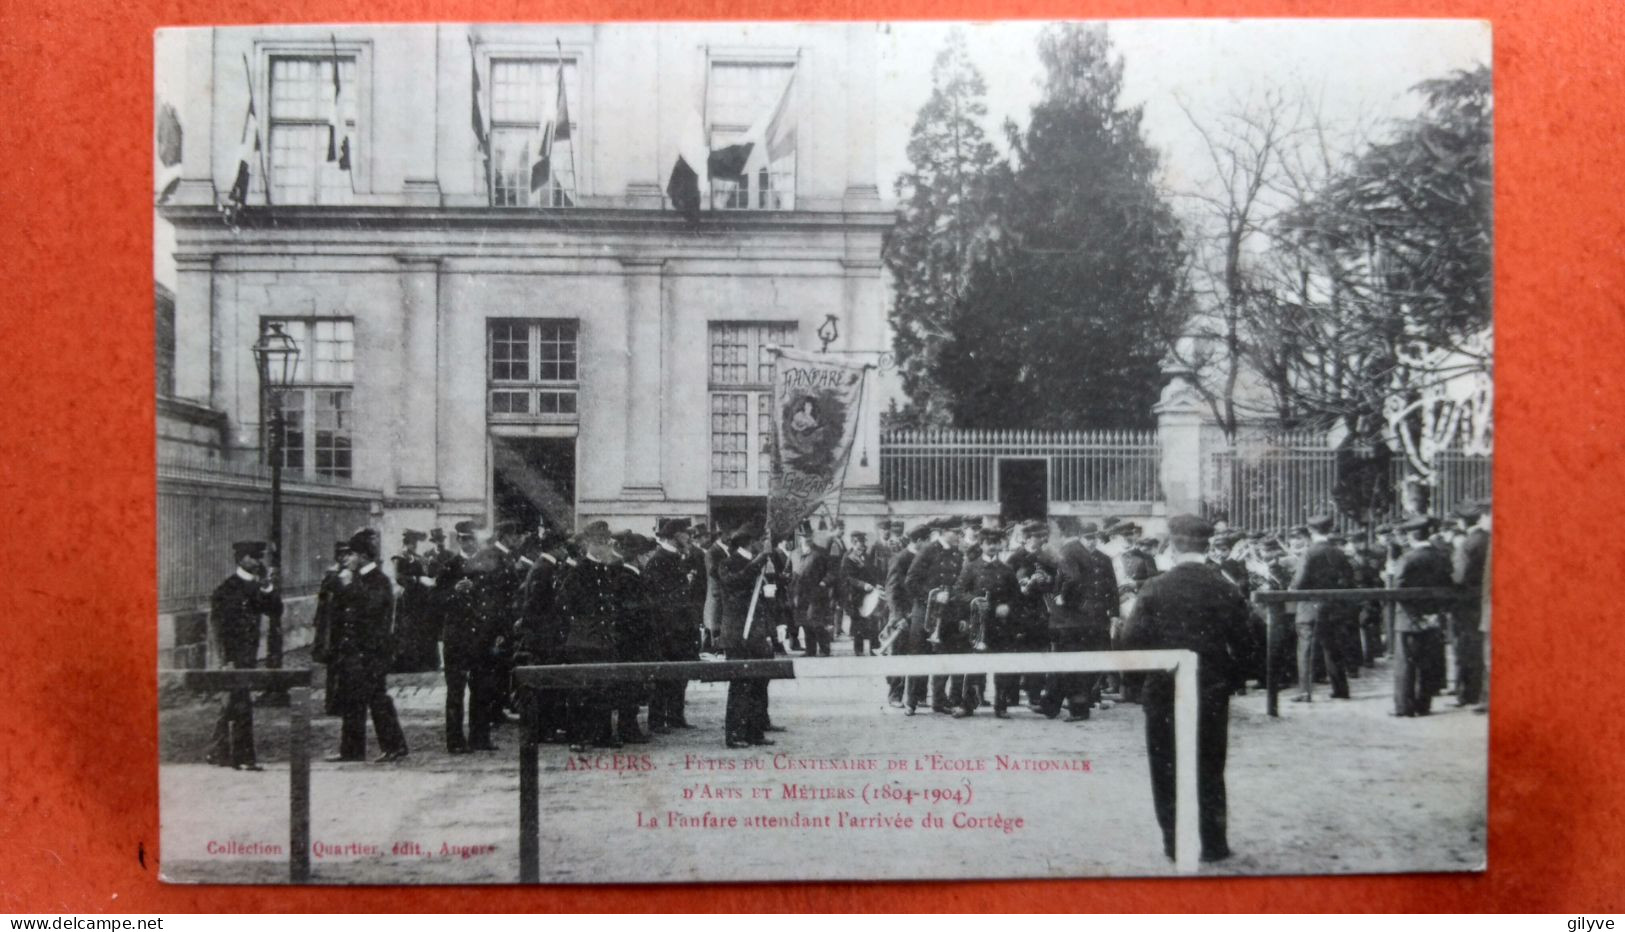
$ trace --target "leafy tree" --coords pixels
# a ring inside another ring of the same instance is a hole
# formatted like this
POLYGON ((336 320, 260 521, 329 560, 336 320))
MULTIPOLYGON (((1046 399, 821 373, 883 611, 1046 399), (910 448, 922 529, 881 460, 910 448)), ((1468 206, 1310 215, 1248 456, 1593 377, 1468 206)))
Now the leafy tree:
POLYGON ((968 58, 963 32, 954 29, 938 55, 932 71, 933 93, 918 115, 906 153, 912 166, 895 183, 900 205, 897 221, 885 244, 882 257, 895 278, 895 301, 893 309, 894 349, 910 404, 892 419, 899 425, 946 426, 950 417, 947 397, 939 380, 943 346, 958 330, 967 311, 964 298, 973 269, 996 256, 1002 231, 990 197, 994 177, 1008 170, 980 125, 986 114, 984 79, 968 58))
POLYGON ((956 423, 974 427, 1020 425, 1048 429, 1148 426, 1162 383, 1159 363, 1185 312, 1181 234, 1173 213, 1155 186, 1158 156, 1142 136, 1140 109, 1121 106, 1122 63, 1103 28, 1064 23, 1042 33, 1037 53, 1046 70, 1045 92, 1024 132, 1006 124, 1017 165, 1008 177, 995 175, 989 188, 1010 233, 1008 248, 994 261, 973 267, 961 324, 945 342, 935 377, 947 392, 956 423))

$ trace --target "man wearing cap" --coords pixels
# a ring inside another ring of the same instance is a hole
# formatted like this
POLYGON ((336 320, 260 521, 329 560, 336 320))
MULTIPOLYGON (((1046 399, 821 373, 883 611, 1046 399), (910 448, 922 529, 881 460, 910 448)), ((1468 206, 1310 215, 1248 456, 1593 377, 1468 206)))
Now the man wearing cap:
MULTIPOLYGON (((773 655, 769 618, 764 610, 764 600, 777 600, 784 581, 776 569, 768 549, 757 554, 756 547, 765 547, 766 541, 759 530, 747 527, 734 530, 727 539, 731 551, 718 571, 722 587, 719 612, 721 622, 720 643, 728 660, 771 659, 773 655)), ((725 711, 725 746, 732 749, 775 744, 766 737, 768 680, 764 679, 737 679, 729 681, 725 711)))
POLYGON ((720 652, 720 612, 722 589, 720 574, 721 568, 732 552, 728 544, 729 532, 718 526, 715 530, 710 544, 705 551, 707 586, 704 621, 707 633, 706 646, 710 652, 720 652))
POLYGON ((708 598, 709 582, 706 550, 710 543, 710 532, 703 517, 692 523, 686 535, 687 543, 683 548, 684 574, 688 589, 688 638, 690 646, 686 653, 694 659, 698 660, 708 632, 705 623, 705 611, 708 598))
MULTIPOLYGON (((268 578, 265 564, 266 544, 260 541, 237 541, 232 546, 236 570, 216 587, 211 597, 210 621, 219 638, 225 668, 247 670, 257 666, 260 639, 261 616, 280 614, 283 602, 273 582, 268 578)), ((206 756, 207 763, 241 770, 258 771, 253 732, 253 705, 249 689, 230 690, 214 731, 211 749, 206 756)))
MULTIPOLYGON (((683 518, 662 518, 656 526, 656 546, 643 568, 643 585, 647 598, 660 660, 676 662, 698 660, 690 602, 690 567, 688 559, 688 520, 683 518)), ((687 679, 661 679, 655 682, 649 705, 650 731, 660 734, 687 727, 685 705, 687 679)))
POLYGON ((402 588, 396 606, 396 628, 398 643, 398 653, 392 668, 396 672, 430 672, 438 669, 437 632, 434 627, 436 620, 430 606, 434 583, 423 560, 418 553, 418 545, 428 537, 423 531, 408 529, 402 535, 403 547, 393 558, 396 584, 402 588))
POLYGON ((347 563, 353 575, 352 583, 341 591, 336 599, 332 649, 339 668, 341 734, 338 753, 327 758, 330 762, 366 760, 366 720, 370 712, 381 752, 376 762, 392 762, 408 756, 407 744, 385 681, 394 650, 391 628, 394 608, 394 587, 378 566, 379 542, 377 531, 364 528, 351 537, 347 563))
MULTIPOLYGON (((908 644, 907 654, 933 653, 931 641, 933 633, 941 634, 949 623, 950 597, 962 564, 960 523, 949 518, 931 522, 935 537, 922 548, 910 567, 905 580, 912 606, 908 632, 904 637, 908 644)), ((951 714, 946 701, 947 677, 931 677, 908 677, 905 686, 905 713, 913 716, 930 686, 932 711, 951 714)))
MULTIPOLYGON (((546 527, 538 537, 536 559, 521 585, 519 597, 519 615, 516 627, 515 663, 519 665, 546 665, 562 663, 565 631, 555 605, 557 590, 563 570, 565 535, 556 529, 546 527)), ((521 696, 522 704, 521 713, 531 734, 544 743, 554 742, 565 727, 563 692, 556 689, 540 689, 521 696)))
MULTIPOLYGON (((1447 601, 1432 599, 1409 599, 1397 602, 1394 619, 1395 637, 1394 651, 1395 715, 1401 717, 1425 716, 1430 713, 1433 694, 1442 683, 1442 670, 1436 671, 1434 658, 1441 651, 1444 637, 1444 614, 1451 606, 1447 601)), ((1397 560, 1394 570, 1396 588, 1448 588, 1455 583, 1450 559, 1431 544, 1432 519, 1417 515, 1399 525, 1407 551, 1397 560)))
MULTIPOLYGON (((622 625, 625 572, 615 565, 617 557, 608 525, 601 520, 588 523, 577 536, 583 555, 562 579, 554 602, 565 633, 563 661, 570 664, 609 663, 616 661, 617 631, 622 625)), ((621 746, 613 736, 611 718, 613 694, 606 686, 575 687, 566 694, 568 739, 572 752, 585 752, 589 744, 607 749, 621 746)))
MULTIPOLYGON (((969 653, 979 649, 992 650, 996 641, 1003 651, 1005 641, 1012 641, 1011 618, 1019 592, 1013 570, 1000 556, 1005 533, 997 527, 983 526, 978 530, 976 549, 968 551, 951 596, 959 623, 945 628, 939 653, 969 653)), ((947 699, 954 718, 971 717, 980 706, 987 684, 985 673, 950 676, 947 699)))
POLYGON ((879 549, 871 550, 868 544, 868 535, 860 530, 851 532, 852 544, 845 555, 842 577, 845 593, 844 609, 850 618, 854 656, 863 656, 876 645, 878 634, 878 617, 865 618, 862 613, 862 603, 869 594, 883 586, 886 568, 881 562, 883 555, 879 549))
MULTIPOLYGON (((1235 679, 1240 678, 1248 652, 1247 607, 1239 592, 1204 562, 1213 526, 1195 515, 1177 515, 1168 520, 1173 566, 1144 585, 1124 629, 1124 646, 1130 650, 1183 649, 1197 653, 1197 773, 1201 860, 1210 862, 1228 858, 1226 789, 1224 775, 1227 752, 1229 701, 1235 679)), ((1154 806, 1167 857, 1174 857, 1175 807, 1174 681, 1171 673, 1146 674, 1141 689, 1154 806)))
MULTIPOLYGON (((901 656, 910 653, 911 646, 908 631, 913 605, 907 584, 907 577, 918 554, 930 539, 931 531, 928 525, 921 524, 908 533, 908 544, 892 557, 887 569, 886 582, 890 620, 888 627, 892 654, 901 656)), ((897 708, 903 707, 906 681, 904 677, 888 676, 887 680, 888 688, 888 704, 897 708)))
POLYGON ((1466 502, 1457 513, 1473 524, 1456 548, 1453 557, 1453 581, 1466 597, 1454 605, 1451 613, 1457 665, 1459 694, 1456 701, 1457 705, 1478 705, 1484 697, 1485 641, 1483 604, 1489 550, 1491 517, 1489 500, 1466 502))
POLYGON ((830 627, 836 566, 829 550, 830 534, 825 531, 813 531, 809 528, 807 533, 799 537, 797 553, 792 557, 792 606, 794 614, 794 627, 804 633, 806 656, 830 656, 833 634, 830 627))
MULTIPOLYGON (((1095 550, 1092 542, 1099 529, 1091 522, 1086 524, 1074 516, 1060 516, 1055 520, 1062 539, 1057 557, 1054 601, 1049 614, 1049 635, 1052 651, 1059 652, 1105 650, 1110 648, 1110 618, 1118 612, 1120 603, 1114 573, 1109 560, 1095 550)), ((1050 676, 1041 712, 1049 718, 1058 717, 1064 700, 1068 709, 1068 722, 1088 720, 1098 677, 1094 674, 1064 673, 1050 676)))
MULTIPOLYGON (((1053 597, 1055 569, 1052 555, 1047 549, 1050 531, 1046 522, 1031 519, 1022 525, 1022 550, 1013 557, 1011 564, 1015 570, 1021 594, 1021 603, 1016 634, 1018 650, 1025 652, 1042 652, 1049 650, 1048 627, 1048 599, 1053 597)), ((1025 674, 1021 676, 1022 688, 1026 691, 1029 705, 1035 710, 1041 708, 1046 678, 1040 674, 1025 674)))
POLYGON ((478 626, 473 607, 473 583, 465 568, 478 553, 474 521, 465 519, 455 522, 456 549, 448 551, 437 560, 436 587, 442 623, 443 667, 447 688, 445 729, 447 749, 452 754, 469 753, 468 735, 476 735, 480 743, 489 745, 489 722, 482 711, 487 706, 483 680, 474 674, 480 659, 478 626), (465 708, 468 727, 465 732, 465 708))
MULTIPOLYGON (((1317 653, 1322 658, 1331 683, 1332 699, 1350 699, 1348 683, 1343 666, 1343 652, 1341 645, 1350 603, 1313 600, 1297 602, 1298 672, 1300 694, 1292 698, 1294 702, 1311 702, 1317 653)), ((1328 590, 1353 588, 1355 579, 1353 568, 1343 551, 1328 540, 1335 520, 1331 514, 1312 516, 1307 525, 1310 541, 1289 587, 1294 590, 1328 590)))
POLYGON ((350 583, 352 575, 346 567, 346 558, 349 551, 349 543, 348 539, 335 542, 333 562, 325 571, 317 593, 313 619, 312 660, 324 666, 324 715, 339 715, 338 666, 333 662, 332 641, 333 603, 339 591, 350 583))
MULTIPOLYGON (((616 631, 616 661, 622 663, 654 662, 661 659, 661 641, 654 614, 654 606, 642 575, 645 560, 655 548, 654 542, 640 534, 625 530, 612 535, 616 556, 613 562, 619 571, 617 599, 621 607, 620 623, 616 631)), ((639 708, 651 701, 651 690, 642 682, 621 682, 611 686, 616 724, 616 739, 623 744, 643 744, 650 740, 638 725, 639 708)))

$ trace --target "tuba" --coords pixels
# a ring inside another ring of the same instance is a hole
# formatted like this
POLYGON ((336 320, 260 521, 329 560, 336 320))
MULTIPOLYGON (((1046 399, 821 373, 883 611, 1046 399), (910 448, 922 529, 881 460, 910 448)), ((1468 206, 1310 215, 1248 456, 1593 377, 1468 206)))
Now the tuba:
POLYGON ((988 651, 987 637, 988 623, 993 610, 990 591, 984 590, 982 594, 972 601, 972 609, 975 614, 976 621, 974 635, 973 652, 984 652, 988 651))

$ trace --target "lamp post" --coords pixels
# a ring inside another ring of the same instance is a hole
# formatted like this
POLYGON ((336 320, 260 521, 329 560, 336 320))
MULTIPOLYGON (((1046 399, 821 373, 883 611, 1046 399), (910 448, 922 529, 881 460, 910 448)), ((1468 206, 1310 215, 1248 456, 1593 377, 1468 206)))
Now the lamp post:
MULTIPOLYGON (((252 349, 258 373, 262 397, 270 409, 268 452, 271 468, 271 491, 268 566, 268 577, 275 580, 281 565, 282 533, 281 470, 282 466, 284 423, 283 394, 295 377, 300 349, 295 340, 286 334, 280 322, 270 322, 252 349)), ((281 668, 282 642, 281 618, 271 617, 267 637, 267 667, 281 668)))

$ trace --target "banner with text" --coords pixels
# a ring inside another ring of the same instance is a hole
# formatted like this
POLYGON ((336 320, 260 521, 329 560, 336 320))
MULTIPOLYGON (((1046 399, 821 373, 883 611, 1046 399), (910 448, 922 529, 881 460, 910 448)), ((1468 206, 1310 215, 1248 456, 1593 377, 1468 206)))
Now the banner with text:
POLYGON ((856 433, 866 367, 835 356, 783 348, 777 356, 773 379, 773 436, 775 443, 768 507, 769 529, 775 539, 792 533, 797 525, 833 498, 838 509, 840 487, 856 433))

